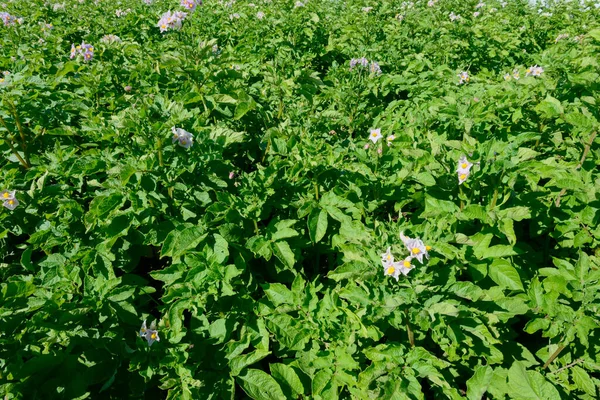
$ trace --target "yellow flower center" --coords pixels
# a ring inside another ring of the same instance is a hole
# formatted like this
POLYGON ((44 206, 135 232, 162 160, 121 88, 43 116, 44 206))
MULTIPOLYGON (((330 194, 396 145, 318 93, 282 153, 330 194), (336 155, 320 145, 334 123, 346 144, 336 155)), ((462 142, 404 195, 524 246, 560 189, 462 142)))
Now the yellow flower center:
POLYGON ((151 339, 155 340, 157 337, 156 333, 152 333, 151 335, 151 339))
POLYGON ((405 259, 403 263, 404 267, 408 268, 412 268, 411 267, 410 261, 406 260, 405 259))
POLYGON ((426 247, 425 245, 426 250, 429 251, 433 248, 432 247, 427 245, 426 247))
POLYGON ((390 275, 394 274, 395 270, 395 267, 391 266, 387 269, 387 274, 390 275))
POLYGON ((181 142, 182 145, 184 145, 188 142, 184 139, 182 139, 181 142))
POLYGON ((4 193, 3 194, 4 199, 5 198, 9 198, 9 194, 10 193, 6 192, 4 193))
POLYGON ((386 258, 388 259, 386 260, 391 260, 391 254, 388 254, 386 258))
POLYGON ((418 254, 422 251, 418 248, 413 248, 412 251, 413 254, 418 254))
POLYGON ((161 27, 161 28, 166 29, 166 24, 162 24, 161 27))
POLYGON ((461 174, 459 177, 460 180, 465 180, 467 176, 465 175, 467 174, 461 174))
POLYGON ((373 137, 377 137, 377 133, 375 132, 374 132, 370 135, 373 137))
POLYGON ((461 166, 461 168, 466 169, 468 165, 466 164, 468 163, 462 163, 461 166))
POLYGON ((14 204, 14 200, 8 200, 8 204, 13 205, 14 204))

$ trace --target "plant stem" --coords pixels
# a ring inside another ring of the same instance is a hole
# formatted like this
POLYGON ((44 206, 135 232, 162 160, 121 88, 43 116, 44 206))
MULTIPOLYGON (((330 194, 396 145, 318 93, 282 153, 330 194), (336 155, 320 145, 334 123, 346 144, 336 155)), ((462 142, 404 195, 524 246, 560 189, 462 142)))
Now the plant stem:
POLYGON ((29 169, 30 167, 29 163, 23 159, 15 148, 12 143, 12 139, 10 138, 8 138, 7 142, 12 152, 23 166, 26 168, 24 169, 29 169))
POLYGON ((565 345, 562 345, 558 347, 558 348, 550 357, 543 366, 543 367, 541 368, 546 369, 551 362, 556 358, 565 347, 565 345))
POLYGON ((584 360, 585 359, 581 358, 567 365, 549 373, 549 374, 553 374, 558 373, 575 365, 584 361, 584 360))

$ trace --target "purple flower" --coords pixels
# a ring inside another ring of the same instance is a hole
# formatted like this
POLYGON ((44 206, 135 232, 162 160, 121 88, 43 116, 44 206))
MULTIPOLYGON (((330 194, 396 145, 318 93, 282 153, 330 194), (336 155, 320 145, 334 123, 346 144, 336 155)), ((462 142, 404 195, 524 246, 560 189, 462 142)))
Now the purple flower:
POLYGON ((180 128, 172 127, 172 131, 173 135, 172 139, 172 143, 179 142, 178 144, 182 147, 187 148, 185 149, 190 148, 193 144, 193 136, 191 133, 184 130, 180 128))
POLYGON ((373 74, 377 75, 381 75, 382 72, 378 63, 374 62, 371 62, 370 67, 370 72, 373 74))
POLYGON ((357 65, 365 68, 369 66, 369 63, 367 59, 363 57, 357 59, 355 58, 351 59, 350 64, 350 70, 354 69, 357 65))
POLYGON ((181 29, 182 25, 182 21, 187 17, 187 13, 179 11, 172 13, 171 11, 167 11, 167 12, 163 14, 159 20, 157 25, 160 29, 161 33, 166 31, 170 29, 181 29))
POLYGON ((79 55, 83 56, 84 61, 89 61, 93 58, 94 52, 94 48, 91 44, 87 44, 84 42, 81 43, 83 44, 76 46, 73 43, 70 52, 70 58, 72 59, 79 55))
POLYGON ((202 5, 202 0, 181 0, 181 6, 182 6, 188 10, 193 12, 196 8, 198 5, 202 5))

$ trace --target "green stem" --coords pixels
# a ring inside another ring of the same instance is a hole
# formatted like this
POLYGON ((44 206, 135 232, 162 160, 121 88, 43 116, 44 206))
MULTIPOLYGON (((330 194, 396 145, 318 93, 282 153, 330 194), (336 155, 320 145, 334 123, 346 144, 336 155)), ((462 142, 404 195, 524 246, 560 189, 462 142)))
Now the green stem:
POLYGON ((543 367, 541 368, 546 369, 551 362, 556 358, 565 347, 565 345, 562 345, 558 347, 558 348, 550 357, 543 366, 543 367))
POLYGON ((26 168, 24 169, 29 169, 30 167, 29 163, 24 160, 20 155, 13 145, 12 143, 12 139, 10 138, 8 138, 7 142, 12 152, 23 166, 26 168))
POLYGON ((159 166, 162 167, 164 166, 163 160, 162 147, 162 139, 160 138, 158 138, 158 152, 159 166))
POLYGON ((319 199, 319 191, 318 184, 316 181, 314 184, 315 191, 315 195, 317 202, 319 199))

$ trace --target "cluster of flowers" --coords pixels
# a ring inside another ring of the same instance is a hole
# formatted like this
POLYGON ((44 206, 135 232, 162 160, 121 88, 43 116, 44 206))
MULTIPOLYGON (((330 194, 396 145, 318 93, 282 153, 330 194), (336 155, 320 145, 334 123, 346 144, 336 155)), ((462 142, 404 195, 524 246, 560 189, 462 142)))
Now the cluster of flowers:
POLYGON ((178 142, 178 144, 182 147, 187 148, 185 149, 190 148, 193 144, 193 136, 191 133, 184 130, 180 128, 172 127, 172 131, 173 135, 172 139, 172 143, 178 142))
POLYGON ((81 45, 76 46, 73 43, 71 48, 70 55, 70 60, 78 56, 76 55, 82 55, 84 60, 84 61, 88 61, 92 59, 94 54, 94 47, 90 44, 86 44, 83 40, 81 45))
POLYGON ((459 78, 459 85, 462 84, 466 83, 470 81, 470 76, 469 78, 468 72, 464 71, 462 72, 461 72, 457 75, 459 78))
POLYGON ((510 73, 506 73, 504 76, 504 80, 509 81, 507 80, 511 80, 511 78, 515 78, 513 79, 518 80, 520 79, 520 73, 518 69, 516 68, 515 68, 512 73, 512 77, 510 73))
POLYGON ((9 210, 13 210, 19 205, 19 201, 17 199, 15 195, 15 191, 13 191, 3 190, 0 194, 0 198, 3 202, 3 206, 9 209, 9 210))
POLYGON ((203 5, 202 0, 181 0, 181 5, 189 11, 193 12, 196 8, 199 5, 203 5))
POLYGON ((151 323, 149 328, 147 328, 146 321, 145 319, 143 322, 139 333, 140 337, 147 340, 149 346, 150 346, 156 341, 160 341, 160 339, 158 335, 158 331, 156 329, 156 320, 151 323))
POLYGON ((382 72, 378 63, 373 61, 374 62, 369 63, 369 62, 366 58, 362 57, 363 58, 352 58, 350 62, 350 71, 351 71, 356 67, 358 66, 364 68, 368 68, 371 74, 381 75, 382 72))
POLYGON ((4 12, 0 12, 0 18, 3 22, 5 26, 10 26, 15 25, 15 23, 23 24, 23 18, 18 18, 9 14, 10 13, 4 12))
POLYGON ((408 250, 410 255, 402 260, 396 262, 394 257, 391 253, 391 249, 389 246, 386 252, 382 254, 382 259, 381 259, 384 270, 384 275, 394 277, 397 281, 401 272, 405 276, 414 268, 411 262, 413 259, 417 259, 422 265, 424 256, 429 259, 428 251, 432 248, 430 246, 426 246, 420 238, 412 238, 405 236, 402 231, 400 234, 400 238, 408 250))
POLYGON ((539 77, 544 71, 542 67, 535 65, 531 67, 529 67, 526 71, 526 76, 530 76, 539 77))
MULTIPOLYGON (((177 30, 181 29, 182 25, 182 21, 187 17, 188 13, 180 11, 172 12, 170 10, 161 15, 156 27, 159 27, 161 33, 166 31, 170 29, 173 30, 177 29, 177 30)), ((203 5, 202 0, 181 0, 180 5, 188 11, 193 12, 198 5, 203 5)))
POLYGON ((116 17, 118 17, 119 18, 125 16, 131 12, 131 9, 129 8, 125 10, 122 10, 118 9, 115 11, 116 17))
POLYGON ((466 157, 467 156, 461 156, 460 160, 459 158, 457 172, 459 181, 459 185, 466 181, 470 174, 470 170, 473 165, 473 163, 469 162, 466 157))
POLYGON ((187 13, 179 11, 174 12, 168 11, 163 14, 159 20, 157 25, 160 29, 161 33, 166 31, 170 29, 172 30, 177 29, 181 29, 182 25, 182 21, 187 17, 187 13))
POLYGON ((449 15, 450 20, 453 22, 461 19, 462 17, 460 15, 456 14, 453 12, 452 11, 449 15))
MULTIPOLYGON (((375 145, 381 138, 382 140, 383 136, 381 133, 381 130, 382 129, 378 128, 376 129, 372 129, 370 132, 369 138, 375 145)), ((392 135, 387 136, 386 141, 388 146, 391 146, 392 142, 395 138, 395 135, 391 134, 392 135)), ((369 149, 369 144, 367 144, 366 146, 365 144, 365 149, 369 149)))
POLYGON ((111 44, 114 43, 121 43, 121 38, 113 34, 109 34, 102 37, 100 40, 103 43, 111 44))

